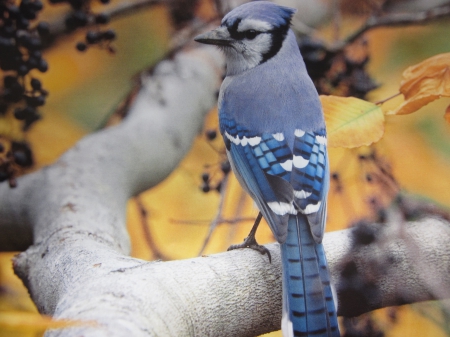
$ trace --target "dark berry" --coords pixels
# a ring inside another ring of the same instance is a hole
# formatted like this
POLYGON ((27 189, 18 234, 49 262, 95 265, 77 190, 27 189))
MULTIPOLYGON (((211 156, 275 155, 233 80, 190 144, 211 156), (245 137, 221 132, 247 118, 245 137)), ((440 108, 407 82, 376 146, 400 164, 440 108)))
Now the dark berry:
POLYGON ((104 13, 99 13, 95 18, 95 22, 98 24, 107 24, 110 20, 110 16, 104 13))
POLYGON ((48 23, 46 22, 40 22, 37 26, 37 30, 40 36, 45 36, 49 35, 50 31, 50 28, 48 23))
POLYGON ((43 59, 41 59, 38 65, 37 69, 41 72, 46 72, 48 70, 48 66, 47 62, 43 59))
POLYGON ((104 31, 102 35, 105 40, 114 40, 116 37, 116 32, 115 34, 114 30, 108 29, 110 30, 104 31))
POLYGON ((208 193, 210 191, 210 187, 208 183, 204 183, 201 188, 204 193, 208 193))
POLYGON ((14 5, 10 5, 9 7, 8 5, 8 13, 10 18, 18 18, 20 14, 20 12, 19 7, 18 7, 14 5))
POLYGON ((37 49, 35 50, 30 51, 29 56, 36 59, 40 59, 42 58, 42 54, 40 50, 37 49))
POLYGON ((43 4, 40 0, 36 0, 30 3, 30 8, 34 10, 35 11, 41 11, 43 8, 43 4))
POLYGON ((17 28, 22 29, 28 29, 29 25, 29 20, 25 17, 20 16, 22 17, 18 18, 16 22, 17 28))
POLYGON ((27 104, 32 107, 37 107, 41 106, 45 104, 45 98, 42 94, 41 96, 25 96, 27 104))
POLYGON ((76 28, 85 26, 88 22, 88 19, 87 14, 80 10, 78 10, 73 13, 67 17, 65 23, 68 30, 75 30, 76 28))
POLYGON ((29 130, 30 127, 37 121, 41 119, 41 115, 39 113, 35 112, 34 113, 26 117, 26 118, 22 127, 22 130, 25 131, 29 130))
POLYGON ((100 41, 101 37, 101 35, 97 32, 92 31, 88 31, 86 35, 86 41, 90 44, 94 44, 100 41))
POLYGON ((17 70, 18 74, 22 76, 26 75, 29 71, 30 70, 26 64, 21 64, 18 68, 17 70))
POLYGON ((208 173, 203 173, 202 176, 202 181, 206 182, 208 181, 210 177, 208 173))
POLYGON ((14 112, 14 117, 19 120, 24 120, 26 116, 24 110, 25 109, 20 108, 16 108, 14 112))
POLYGON ((31 2, 27 1, 28 0, 23 0, 20 5, 20 12, 25 19, 30 20, 34 20, 36 17, 37 16, 36 11, 33 7, 31 2))
POLYGON ((1 32, 4 37, 9 38, 14 37, 15 32, 16 30, 14 26, 11 25, 7 25, 2 27, 2 31, 1 32))
POLYGON ((87 49, 87 45, 83 42, 79 42, 76 44, 76 48, 77 50, 82 52, 86 50, 87 49))
POLYGON ((39 64, 40 60, 41 59, 37 59, 33 57, 29 57, 29 58, 26 63, 27 66, 30 70, 33 69, 37 68, 39 64))
POLYGON ((34 89, 32 90, 38 91, 42 89, 42 86, 41 81, 35 78, 32 78, 30 82, 31 86, 34 89))
POLYGON ((214 140, 217 136, 217 131, 213 129, 210 129, 205 132, 207 139, 211 141, 212 140, 214 140))
POLYGON ((20 101, 24 92, 24 88, 18 82, 14 82, 9 88, 5 88, 3 92, 3 98, 8 102, 12 102, 14 103, 20 101))
POLYGON ((17 77, 9 75, 6 76, 4 76, 3 83, 4 81, 4 85, 6 88, 10 88, 19 83, 17 77))
POLYGON ((80 10, 83 6, 83 0, 68 0, 69 3, 73 9, 80 10))
POLYGON ((37 113, 36 112, 32 107, 28 106, 24 108, 16 108, 14 112, 14 115, 16 119, 20 120, 24 120, 37 113))
POLYGON ((221 165, 221 169, 224 174, 228 174, 231 170, 231 167, 229 161, 223 161, 221 165))
POLYGON ((32 165, 33 164, 33 160, 31 152, 31 150, 28 144, 20 142, 12 142, 12 145, 11 150, 13 154, 13 157, 16 163, 20 166, 24 167, 28 167, 32 165))
POLYGON ((6 53, 4 54, 5 56, 7 52, 10 52, 15 46, 14 40, 10 38, 1 37, 0 35, 0 51, 6 53))
POLYGON ((30 50, 40 50, 42 47, 41 39, 38 37, 32 37, 29 41, 27 48, 30 50))
POLYGON ((111 1, 109 0, 101 0, 99 1, 103 4, 107 4, 111 1))
POLYGON ((4 145, 2 144, 4 143, 0 143, 0 153, 3 153, 5 149, 4 145))

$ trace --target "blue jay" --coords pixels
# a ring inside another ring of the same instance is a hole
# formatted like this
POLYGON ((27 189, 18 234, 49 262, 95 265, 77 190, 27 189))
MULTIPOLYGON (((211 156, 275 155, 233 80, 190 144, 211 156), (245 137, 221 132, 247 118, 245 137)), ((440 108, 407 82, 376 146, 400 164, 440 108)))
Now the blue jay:
POLYGON ((221 87, 219 97, 219 116, 220 130, 225 142, 228 157, 238 181, 254 200, 281 246, 283 269, 283 314, 281 323, 284 336, 339 336, 336 309, 322 241, 325 223, 329 182, 326 129, 318 94, 307 72, 294 35, 290 28, 290 22, 295 10, 265 1, 255 1, 237 7, 226 15, 218 28, 195 38, 198 42, 216 45, 225 53, 227 67, 226 76, 221 87))

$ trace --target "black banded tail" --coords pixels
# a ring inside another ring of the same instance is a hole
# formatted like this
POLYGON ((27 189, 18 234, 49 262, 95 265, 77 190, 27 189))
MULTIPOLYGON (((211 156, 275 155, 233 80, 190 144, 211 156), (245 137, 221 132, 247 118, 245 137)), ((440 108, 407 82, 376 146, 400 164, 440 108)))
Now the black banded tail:
POLYGON ((281 245, 283 268, 283 316, 282 327, 284 336, 327 337, 340 337, 337 320, 337 316, 323 246, 314 241, 306 216, 302 214, 290 216, 288 224, 288 233, 286 242, 281 245))

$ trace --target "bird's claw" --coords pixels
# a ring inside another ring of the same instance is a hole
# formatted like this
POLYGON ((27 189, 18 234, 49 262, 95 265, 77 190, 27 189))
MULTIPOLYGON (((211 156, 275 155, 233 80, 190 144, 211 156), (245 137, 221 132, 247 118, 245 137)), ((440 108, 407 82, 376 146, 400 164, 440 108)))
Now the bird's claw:
POLYGON ((270 252, 265 246, 261 245, 258 244, 254 237, 250 236, 244 239, 244 241, 240 244, 231 245, 227 250, 228 251, 229 251, 242 248, 249 248, 259 252, 259 253, 263 255, 267 254, 267 255, 269 259, 269 263, 271 263, 271 256, 270 252))

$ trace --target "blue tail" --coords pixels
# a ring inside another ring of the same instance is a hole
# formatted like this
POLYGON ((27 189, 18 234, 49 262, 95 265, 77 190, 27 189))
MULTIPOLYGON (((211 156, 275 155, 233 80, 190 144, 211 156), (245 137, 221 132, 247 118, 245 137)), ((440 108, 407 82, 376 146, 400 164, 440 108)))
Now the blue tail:
POLYGON ((340 337, 337 319, 336 307, 334 303, 326 260, 322 244, 314 241, 307 218, 302 214, 289 216, 287 241, 281 245, 283 268, 283 312, 282 327, 284 336, 331 337, 340 337))

